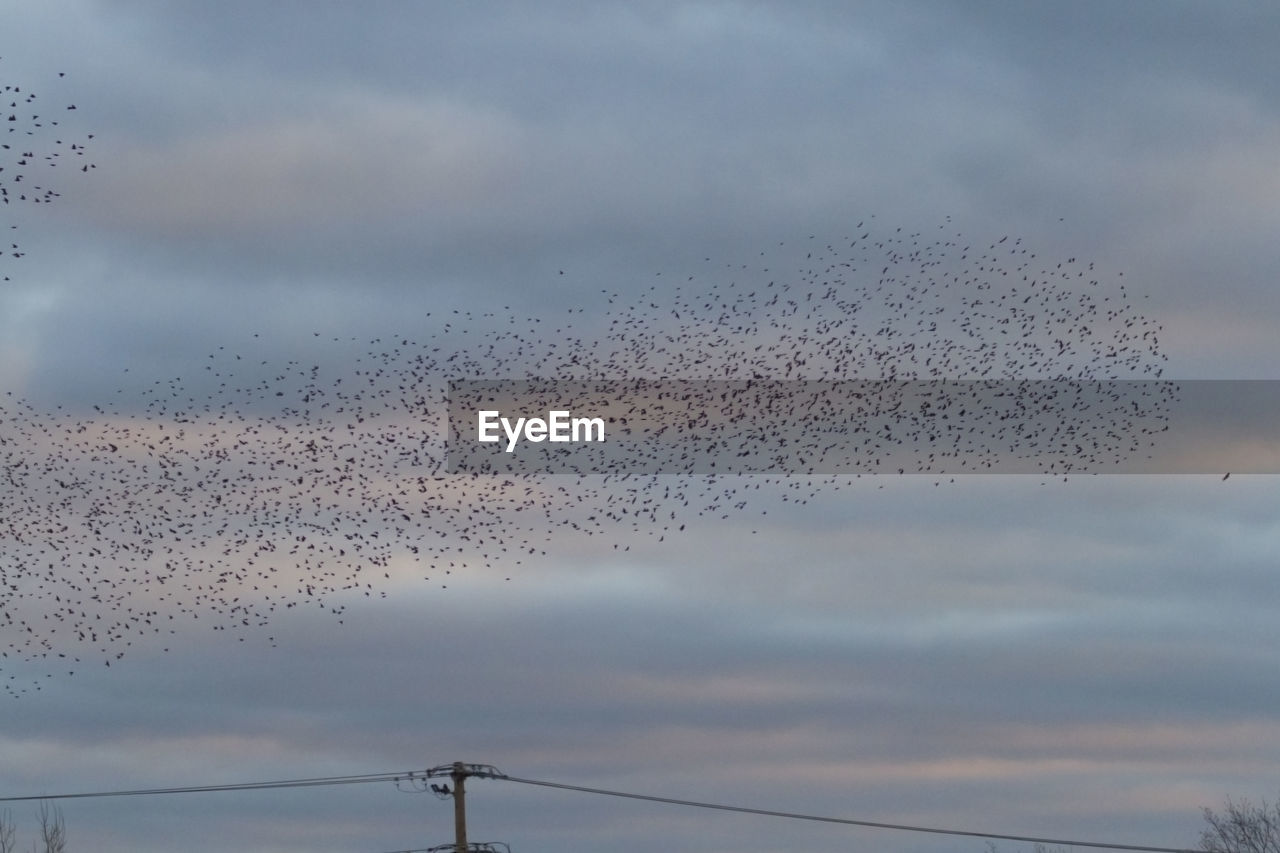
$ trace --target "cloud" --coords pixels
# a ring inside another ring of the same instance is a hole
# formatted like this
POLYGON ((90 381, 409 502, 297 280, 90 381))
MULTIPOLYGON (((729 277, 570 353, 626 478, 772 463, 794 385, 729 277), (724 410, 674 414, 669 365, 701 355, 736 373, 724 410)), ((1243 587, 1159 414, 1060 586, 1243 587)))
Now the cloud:
POLYGON ((520 147, 518 127, 500 116, 450 103, 392 103, 352 94, 335 97, 325 114, 270 118, 159 148, 136 147, 120 153, 99 203, 116 227, 148 229, 161 237, 167 235, 216 241, 229 235, 277 235, 284 229, 377 226, 424 209, 459 215, 476 206, 494 206, 511 186, 520 147))
MULTIPOLYGON (((427 311, 509 312, 604 325, 601 289, 630 300, 698 271, 704 257, 740 265, 815 232, 825 237, 873 212, 886 227, 936 227, 948 213, 967 235, 1025 233, 1044 255, 1095 259, 1149 298, 1176 376, 1269 376, 1275 347, 1273 12, 1221 4, 1163 13, 1118 3, 712 4, 405 7, 241 2, 14 8, 3 70, 64 70, 94 143, 98 166, 41 219, 22 222, 31 253, 0 301, 0 383, 81 412, 106 398, 128 409, 155 379, 201 376, 212 352, 270 361, 353 360, 372 337, 428 329, 427 311)), ((1228 795, 1275 796, 1275 534, 1271 479, 1221 477, 959 478, 955 484, 896 477, 850 480, 821 491, 799 480, 751 491, 748 515, 693 519, 681 536, 556 537, 520 568, 466 564, 446 578, 404 560, 391 566, 384 600, 349 591, 344 616, 292 609, 270 630, 228 636, 194 620, 178 635, 65 677, 43 664, 4 670, 43 686, 6 707, 4 788, 15 794, 418 768, 455 760, 491 761, 512 775, 855 817, 1177 845, 1194 843, 1200 809, 1228 795)), ((68 803, 69 829, 105 850, 306 849, 385 850, 445 843, 452 835, 450 804, 368 785, 352 790, 68 803)), ((895 851, 982 850, 982 842, 851 831, 477 781, 470 801, 475 839, 506 840, 515 849, 827 850, 862 845, 895 851)))

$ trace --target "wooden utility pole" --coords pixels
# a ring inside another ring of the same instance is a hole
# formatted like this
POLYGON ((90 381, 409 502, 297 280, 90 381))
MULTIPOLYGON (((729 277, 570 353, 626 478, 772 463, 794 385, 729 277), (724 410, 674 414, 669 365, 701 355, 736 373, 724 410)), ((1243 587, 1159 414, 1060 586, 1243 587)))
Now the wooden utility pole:
POLYGON ((455 825, 455 853, 467 853, 468 847, 466 828, 465 801, 465 779, 468 774, 463 762, 454 762, 452 769, 451 776, 454 786, 453 794, 455 825))
MULTIPOLYGON (((452 782, 452 788, 447 784, 430 784, 428 789, 440 799, 452 797, 454 802, 455 834, 455 844, 429 848, 434 853, 443 853, 450 848, 456 853, 495 853, 499 850, 510 850, 502 842, 483 842, 472 845, 468 843, 467 836, 465 804, 465 779, 471 775, 483 778, 504 779, 508 778, 492 765, 453 762, 431 768, 422 775, 427 779, 449 777, 452 782)), ((429 790, 425 787, 419 790, 429 790)))

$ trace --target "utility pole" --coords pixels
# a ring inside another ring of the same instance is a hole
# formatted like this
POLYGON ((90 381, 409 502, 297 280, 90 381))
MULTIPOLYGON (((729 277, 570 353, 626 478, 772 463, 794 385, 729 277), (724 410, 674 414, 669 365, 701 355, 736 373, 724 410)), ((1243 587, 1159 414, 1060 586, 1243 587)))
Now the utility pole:
POLYGON ((467 853, 468 847, 466 828, 465 801, 465 779, 467 775, 466 769, 462 762, 455 762, 452 766, 451 778, 454 784, 453 796, 454 802, 455 832, 455 853, 467 853))
POLYGON ((432 783, 429 788, 439 798, 452 797, 454 802, 455 844, 431 848, 432 851, 443 851, 451 847, 455 853, 479 853, 479 851, 496 851, 500 848, 506 849, 506 845, 496 842, 469 844, 467 837, 465 802, 465 779, 472 776, 501 779, 507 777, 491 765, 455 762, 451 764, 437 766, 426 771, 425 776, 429 778, 447 777, 453 782, 452 786, 432 783))

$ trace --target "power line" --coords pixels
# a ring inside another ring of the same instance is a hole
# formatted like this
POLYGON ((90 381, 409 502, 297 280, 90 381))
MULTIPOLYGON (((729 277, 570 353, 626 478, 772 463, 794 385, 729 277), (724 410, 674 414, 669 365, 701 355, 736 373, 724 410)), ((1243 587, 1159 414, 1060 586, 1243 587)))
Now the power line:
MULTIPOLYGON (((530 785, 666 804, 789 819, 901 831, 972 837, 1062 846, 1099 848, 1147 853, 1201 853, 1192 849, 1053 838, 993 832, 953 829, 834 817, 689 800, 508 776, 487 765, 463 765, 468 774, 530 785)), ((442 774, 454 765, 443 765, 427 770, 309 778, 256 782, 90 792, 0 797, 0 802, 11 802, 240 791, 362 784, 376 782, 420 782, 442 774)))
POLYGON ((1191 849, 1063 839, 897 824, 857 819, 831 817, 695 801, 587 787, 547 781, 506 776, 502 778, 507 781, 573 791, 677 805, 808 821, 860 826, 881 829, 1027 842, 1052 845, 1101 848, 1152 853, 1199 853, 1191 849))
POLYGON ((402 772, 310 778, 257 782, 108 791, 0 797, 0 802, 10 802, 156 795, 169 794, 220 792, 358 784, 374 782, 396 782, 418 780, 426 775, 424 771, 400 771, 402 772))

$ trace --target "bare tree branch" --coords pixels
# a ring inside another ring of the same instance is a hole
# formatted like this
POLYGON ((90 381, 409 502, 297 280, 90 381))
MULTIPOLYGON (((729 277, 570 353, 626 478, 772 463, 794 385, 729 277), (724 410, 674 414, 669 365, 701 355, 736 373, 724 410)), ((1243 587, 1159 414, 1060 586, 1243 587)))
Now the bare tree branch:
POLYGON ((1222 814, 1206 807, 1203 811, 1208 828, 1201 833, 1200 846, 1205 853, 1280 853, 1280 803, 1268 804, 1265 800, 1255 806, 1247 800, 1236 802, 1228 799, 1222 814))
POLYGON ((55 805, 51 806, 46 802, 42 800, 39 810, 39 816, 41 827, 41 839, 44 846, 43 853, 66 853, 66 837, 64 820, 60 809, 55 805))
POLYGON ((12 816, 10 811, 7 809, 0 813, 0 853, 16 853, 15 834, 15 826, 12 820, 12 816))

